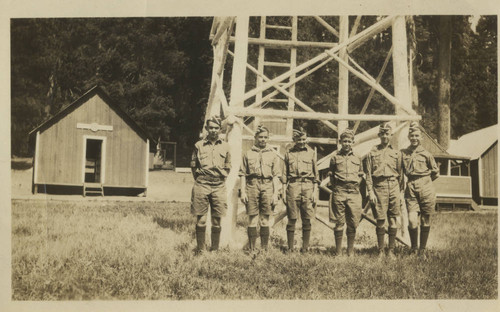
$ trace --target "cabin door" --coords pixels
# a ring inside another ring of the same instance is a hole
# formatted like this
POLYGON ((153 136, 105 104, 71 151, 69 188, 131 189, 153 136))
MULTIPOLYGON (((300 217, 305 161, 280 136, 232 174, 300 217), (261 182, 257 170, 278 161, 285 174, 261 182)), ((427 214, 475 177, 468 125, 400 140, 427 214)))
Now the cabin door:
POLYGON ((83 182, 90 183, 101 183, 102 152, 103 144, 103 140, 97 139, 86 139, 85 167, 85 181, 83 182))

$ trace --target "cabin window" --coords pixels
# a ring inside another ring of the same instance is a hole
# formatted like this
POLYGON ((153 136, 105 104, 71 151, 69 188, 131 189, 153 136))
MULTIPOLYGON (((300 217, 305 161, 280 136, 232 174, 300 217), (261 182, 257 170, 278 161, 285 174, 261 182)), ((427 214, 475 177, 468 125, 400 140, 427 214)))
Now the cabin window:
POLYGON ((451 160, 451 175, 454 176, 469 176, 468 164, 469 163, 463 160, 451 160))

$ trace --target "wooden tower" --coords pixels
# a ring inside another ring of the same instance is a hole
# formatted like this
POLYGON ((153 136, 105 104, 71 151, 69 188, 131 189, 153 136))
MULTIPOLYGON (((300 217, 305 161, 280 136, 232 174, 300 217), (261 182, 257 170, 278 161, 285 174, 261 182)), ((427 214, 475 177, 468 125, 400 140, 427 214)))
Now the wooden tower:
MULTIPOLYGON (((264 120, 282 124, 283 135, 272 135, 269 143, 278 144, 292 143, 293 119, 319 120, 333 131, 331 137, 321 138, 309 138, 310 142, 322 144, 335 144, 340 133, 347 128, 349 121, 356 121, 355 130, 361 121, 395 121, 399 129, 407 127, 408 121, 421 119, 411 107, 405 16, 389 16, 380 18, 376 23, 361 31, 357 31, 362 17, 358 15, 350 30, 348 16, 340 16, 338 31, 320 16, 306 17, 315 19, 337 38, 338 42, 324 42, 302 41, 297 40, 298 26, 298 16, 291 17, 291 23, 286 25, 270 24, 265 16, 260 17, 260 29, 258 37, 249 37, 249 15, 235 17, 215 17, 210 34, 213 46, 214 58, 211 87, 205 119, 215 114, 222 114, 227 117, 227 128, 226 139, 230 145, 232 157, 232 168, 226 182, 228 197, 228 212, 223 221, 221 243, 227 245, 232 244, 236 226, 236 217, 238 212, 237 183, 244 141, 252 141, 255 127, 264 120), (338 79, 339 96, 337 113, 316 112, 295 95, 295 87, 297 83, 331 61, 336 61, 339 65, 338 79), (378 76, 374 78, 350 57, 350 53, 378 34, 392 27, 392 46, 378 76), (354 114, 349 108, 348 97, 349 73, 360 79, 372 88, 360 114, 354 114), (395 115, 369 115, 364 113, 375 91, 376 90, 395 106, 395 115), (393 64, 394 95, 382 87, 379 82, 391 56, 393 64), (228 55, 233 57, 230 94, 227 98, 223 89, 224 68, 228 55), (314 47, 325 49, 316 56, 297 65, 297 50, 305 47, 314 47), (285 49, 289 51, 289 57, 278 62, 265 59, 267 49, 285 49), (277 29, 290 32, 290 40, 280 40, 267 38, 268 29, 277 29), (257 68, 248 63, 248 51, 249 45, 257 45, 259 50, 257 68), (251 90, 246 90, 247 69, 256 76, 256 86, 251 90), (285 68, 284 72, 273 78, 266 77, 266 69, 270 67, 285 68), (287 106, 280 109, 265 107, 267 103, 282 103, 287 106), (254 118, 250 125, 245 124, 243 118, 254 118), (234 50, 230 50, 230 45, 234 43, 234 50), (256 99, 251 103, 247 102, 256 99)), ((356 135, 356 145, 376 136, 376 131, 367 131, 356 135)), ((324 182, 320 186, 329 192, 324 182)), ((402 136, 408 132, 400 131, 402 136)))

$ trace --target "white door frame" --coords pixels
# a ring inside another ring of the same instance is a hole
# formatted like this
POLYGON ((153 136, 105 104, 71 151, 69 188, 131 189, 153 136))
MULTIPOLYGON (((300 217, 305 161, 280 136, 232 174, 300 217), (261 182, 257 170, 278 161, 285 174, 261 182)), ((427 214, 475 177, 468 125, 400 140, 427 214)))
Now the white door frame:
POLYGON ((105 178, 106 150, 106 141, 107 137, 105 136, 83 135, 83 139, 82 170, 82 179, 81 177, 82 184, 85 183, 85 174, 86 156, 86 152, 87 140, 90 139, 96 140, 100 140, 102 141, 101 150, 101 165, 100 184, 104 184, 105 182, 105 178))

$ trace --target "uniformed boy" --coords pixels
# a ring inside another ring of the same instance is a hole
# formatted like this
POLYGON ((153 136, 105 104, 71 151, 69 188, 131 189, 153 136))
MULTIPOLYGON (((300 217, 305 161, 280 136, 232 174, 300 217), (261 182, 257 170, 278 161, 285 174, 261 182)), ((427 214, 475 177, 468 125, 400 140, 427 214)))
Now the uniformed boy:
POLYGON ((421 142, 422 138, 421 131, 417 122, 411 122, 409 130, 410 147, 401 150, 403 161, 403 170, 408 179, 405 192, 405 200, 408 212, 409 227, 408 227, 411 243, 411 254, 417 253, 418 243, 418 225, 420 219, 420 243, 419 254, 424 254, 430 230, 430 216, 435 208, 436 199, 435 190, 432 181, 438 178, 439 174, 439 170, 433 156, 421 146, 421 142))
POLYGON ((219 138, 219 134, 221 130, 221 120, 219 116, 214 116, 206 121, 205 128, 207 132, 206 138, 197 142, 193 150, 191 165, 192 172, 195 182, 192 190, 191 209, 191 213, 196 216, 196 230, 197 250, 201 251, 205 250, 205 235, 208 207, 211 209, 211 250, 218 250, 221 228, 221 217, 225 215, 227 208, 225 180, 230 170, 231 162, 228 144, 219 138))
POLYGON ((294 146, 286 152, 284 162, 284 168, 282 176, 283 190, 283 199, 287 208, 287 212, 288 222, 286 227, 287 231, 287 236, 288 250, 293 251, 296 220, 300 214, 302 221, 302 240, 303 242, 301 251, 308 252, 311 229, 311 221, 315 216, 315 206, 318 198, 318 188, 319 180, 315 151, 306 145, 307 135, 303 129, 293 131, 294 146))
POLYGON ((260 225, 260 230, 261 248, 267 251, 270 232, 269 229, 269 217, 272 212, 272 207, 278 202, 279 187, 280 165, 279 160, 274 150, 267 145, 269 138, 269 130, 265 127, 259 126, 255 133, 255 143, 253 147, 244 154, 240 171, 241 183, 241 199, 246 206, 249 223, 247 230, 249 241, 249 247, 251 251, 255 250, 257 235, 257 225, 260 225))
POLYGON ((337 256, 341 254, 343 232, 345 223, 347 226, 346 233, 347 237, 347 256, 353 255, 356 230, 360 220, 362 211, 362 201, 359 189, 360 183, 364 174, 361 159, 353 153, 352 148, 354 141, 354 134, 352 130, 346 129, 340 136, 341 149, 333 153, 330 163, 330 176, 332 188, 332 205, 330 211, 330 221, 335 222, 334 233, 337 256))
POLYGON ((392 148, 390 141, 392 134, 392 129, 388 122, 380 125, 378 135, 380 139, 380 144, 372 148, 366 159, 366 183, 368 191, 368 196, 370 201, 374 207, 374 217, 377 219, 376 232, 378 244, 379 255, 383 255, 385 242, 385 221, 387 216, 388 222, 389 241, 388 252, 388 256, 393 256, 397 229, 397 218, 400 214, 400 186, 403 175, 402 170, 402 159, 400 151, 392 148))

